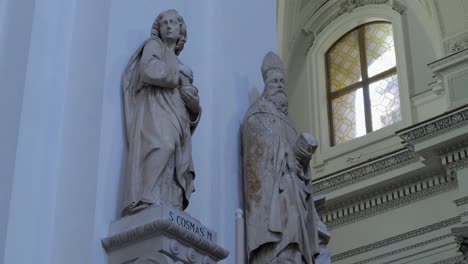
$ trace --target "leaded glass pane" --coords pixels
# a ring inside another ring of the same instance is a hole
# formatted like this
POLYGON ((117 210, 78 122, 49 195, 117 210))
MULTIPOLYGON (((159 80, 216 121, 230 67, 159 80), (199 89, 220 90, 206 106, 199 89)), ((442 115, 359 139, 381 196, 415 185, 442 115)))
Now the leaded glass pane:
POLYGON ((349 33, 335 44, 328 52, 328 64, 330 87, 330 91, 333 92, 342 89, 361 80, 361 68, 359 50, 358 31, 356 30, 349 33))
POLYGON ((399 95, 398 78, 396 74, 388 78, 370 84, 369 91, 371 103, 372 121, 374 131, 394 123, 401 120, 400 96, 399 95))
POLYGON ((342 143, 366 134, 366 130, 363 97, 363 89, 360 88, 345 95, 332 100, 332 112, 333 118, 334 138, 335 144, 342 143))
POLYGON ((395 50, 393 34, 392 25, 388 23, 373 23, 365 26, 365 41, 366 55, 368 70, 368 77, 376 76, 375 75, 390 69, 396 66, 395 50))

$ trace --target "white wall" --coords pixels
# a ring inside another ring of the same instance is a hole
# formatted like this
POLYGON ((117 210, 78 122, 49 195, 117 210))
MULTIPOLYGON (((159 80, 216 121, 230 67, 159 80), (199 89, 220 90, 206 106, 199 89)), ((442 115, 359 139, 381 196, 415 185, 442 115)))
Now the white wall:
MULTIPOLYGON (((8 217, 8 226, 3 263, 93 263, 92 254, 92 246, 97 173, 101 112, 102 90, 104 77, 107 29, 107 2, 84 1, 36 0, 34 4, 34 12, 31 16, 32 26, 31 39, 24 51, 29 53, 25 75, 24 95, 20 107, 22 108, 14 173, 8 217)), ((22 46, 19 40, 15 45, 22 46)), ((12 30, 21 29, 13 26, 12 30)))
POLYGON ((75 2, 71 46, 67 64, 68 68, 67 90, 64 100, 64 116, 61 131, 61 149, 59 153, 58 171, 59 177, 57 181, 55 213, 53 232, 52 257, 50 263, 98 263, 94 254, 95 247, 101 247, 100 242, 95 239, 95 225, 96 215, 100 211, 96 209, 97 189, 99 178, 99 157, 102 115, 103 90, 106 72, 107 35, 109 11, 109 1, 79 0, 75 2))
POLYGON ((440 24, 440 28, 442 35, 443 39, 452 37, 468 31, 468 16, 465 15, 468 11, 468 2, 465 0, 453 0, 449 1, 437 0, 431 0, 434 2, 437 13, 439 17, 440 24))
POLYGON ((426 24, 417 14, 424 11, 417 9, 418 5, 413 1, 409 1, 406 4, 408 7, 403 17, 406 31, 404 36, 407 47, 408 61, 410 64, 408 68, 410 79, 410 94, 413 95, 419 94, 429 89, 428 84, 433 81, 433 74, 427 65, 439 58, 437 48, 441 43, 435 43, 431 35, 435 35, 439 33, 438 29, 429 28, 431 25, 426 24))
MULTIPOLYGON (((4 263, 48 263, 52 252, 50 241, 54 222, 54 193, 57 175, 58 153, 60 146, 60 128, 63 115, 63 103, 66 80, 66 66, 70 35, 68 18, 73 2, 65 2, 58 0, 36 0, 34 4, 34 12, 31 17, 32 21, 30 44, 23 51, 29 53, 24 79, 24 92, 21 105, 21 120, 20 120, 13 181, 11 191, 11 199, 8 216, 9 220, 5 248, 4 263)), ((17 26, 11 30, 20 30, 17 26)), ((21 9, 27 6, 20 4, 21 9)), ((20 45, 18 41, 15 45, 20 45)))
MULTIPOLYGON (((456 217, 456 207, 452 201, 456 199, 457 191, 450 191, 398 208, 385 213, 376 215, 367 219, 336 228, 332 230, 332 238, 328 246, 333 255, 337 254, 395 236, 455 217, 456 217)), ((348 263, 352 261, 351 259, 346 259, 339 262, 348 263)), ((360 255, 360 260, 370 257, 366 255, 360 255)), ((449 228, 445 228, 443 234, 450 233, 449 228)), ((417 238, 422 241, 427 238, 417 238)))
POLYGON ((20 122, 21 110, 30 39, 34 7, 34 0, 4 0, 0 2, 0 78, 1 82, 0 111, 0 119, 3 125, 0 131, 0 210, 0 242, 0 260, 3 260, 8 220, 8 214, 10 202, 12 182, 14 171, 17 143, 20 122))
MULTIPOLYGON (((210 178, 212 194, 208 195, 201 194, 203 186, 199 187, 201 197, 205 196, 208 200, 219 196, 219 202, 208 215, 214 220, 213 225, 219 232, 220 243, 232 252, 231 257, 224 263, 234 263, 234 213, 235 209, 242 206, 242 192, 240 162, 239 158, 240 150, 240 125, 251 100, 263 89, 260 68, 263 57, 270 50, 276 51, 276 10, 274 1, 256 1, 255 4, 245 0, 246 1, 216 1, 214 21, 221 21, 215 24, 213 30, 215 37, 215 55, 212 62, 213 70, 210 88, 213 102, 209 110, 212 114, 213 135, 211 148, 206 155, 211 155, 210 159, 199 160, 198 164, 206 164, 210 168, 200 176, 210 178)), ((203 142, 198 141, 194 148, 194 153, 203 153, 203 142)), ((197 208, 202 208, 211 203, 200 203, 189 209, 196 215, 197 208)))

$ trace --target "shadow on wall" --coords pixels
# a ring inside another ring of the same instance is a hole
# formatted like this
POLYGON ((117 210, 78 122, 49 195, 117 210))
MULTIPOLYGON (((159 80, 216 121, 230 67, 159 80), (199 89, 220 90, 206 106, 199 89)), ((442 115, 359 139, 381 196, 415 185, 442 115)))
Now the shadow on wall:
POLYGON ((259 91, 260 89, 254 86, 249 90, 248 94, 249 98, 249 108, 261 95, 261 93, 259 91))
POLYGON ((244 209, 244 188, 243 165, 242 140, 241 128, 244 117, 248 109, 261 95, 260 88, 256 87, 253 83, 252 84, 247 76, 236 73, 234 78, 235 80, 235 87, 237 92, 237 96, 238 100, 241 104, 240 105, 246 107, 241 107, 239 111, 230 122, 230 126, 231 131, 237 131, 236 136, 237 140, 238 166, 237 170, 238 172, 238 180, 239 184, 237 190, 240 195, 238 208, 244 209))
MULTIPOLYGON (((114 201, 118 201, 115 205, 113 214, 115 219, 118 219, 121 215, 121 211, 125 182, 128 148, 127 144, 125 123, 123 107, 123 95, 121 91, 120 82, 122 73, 127 64, 127 61, 131 55, 127 56, 120 56, 115 59, 115 63, 123 66, 113 69, 109 74, 109 76, 119 76, 118 80, 111 81, 112 85, 108 85, 105 90, 106 95, 104 99, 106 103, 109 113, 112 117, 108 116, 112 123, 110 125, 113 131, 111 136, 116 138, 110 143, 108 153, 106 156, 107 161, 105 163, 115 173, 110 173, 107 175, 114 175, 114 180, 118 180, 117 190, 114 190, 112 194, 115 198, 114 201), (117 161, 118 164, 117 168, 114 168, 117 161), (116 144, 119 142, 124 144, 116 144), (114 112, 110 111, 112 108, 114 112), (120 111, 117 113, 114 111, 120 111)), ((106 134, 101 136, 106 137, 106 134)))

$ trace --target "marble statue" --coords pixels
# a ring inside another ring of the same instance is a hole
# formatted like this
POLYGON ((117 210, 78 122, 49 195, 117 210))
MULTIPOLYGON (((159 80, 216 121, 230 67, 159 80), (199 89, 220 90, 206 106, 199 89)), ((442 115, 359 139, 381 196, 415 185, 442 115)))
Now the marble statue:
MULTIPOLYGON (((331 255, 327 247, 331 237, 331 234, 328 228, 321 220, 318 214, 316 214, 316 225, 318 234, 319 242, 319 253, 316 257, 315 264, 332 264, 331 255)), ((319 208, 324 208, 325 200, 325 195, 320 195, 318 196, 314 196, 314 203, 316 211, 321 209, 319 208)))
POLYGON ((261 68, 265 86, 262 96, 248 109, 242 125, 242 135, 245 196, 247 249, 249 263, 256 264, 278 263, 311 264, 320 251, 318 232, 316 227, 317 219, 312 192, 311 174, 309 164, 312 155, 317 147, 317 142, 313 136, 305 133, 299 134, 294 127, 288 115, 288 100, 285 92, 284 67, 280 57, 273 52, 269 52, 265 57, 261 68))
POLYGON ((126 132, 128 148, 128 158, 123 215, 133 214, 153 205, 159 205, 183 210, 188 206, 189 198, 194 189, 193 183, 195 176, 191 151, 191 136, 200 120, 201 110, 197 89, 193 84, 193 74, 190 68, 182 63, 178 56, 183 49, 187 36, 186 26, 182 17, 174 10, 168 10, 158 15, 153 25, 150 37, 140 45, 131 58, 124 72, 121 84, 123 95, 126 132))

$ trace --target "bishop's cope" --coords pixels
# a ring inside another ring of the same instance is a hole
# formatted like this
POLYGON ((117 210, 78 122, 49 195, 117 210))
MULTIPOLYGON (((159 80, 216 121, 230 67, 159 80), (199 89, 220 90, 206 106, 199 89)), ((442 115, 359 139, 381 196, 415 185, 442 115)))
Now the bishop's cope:
POLYGON ((312 264, 320 251, 317 228, 318 218, 314 203, 309 162, 317 147, 317 142, 311 134, 297 132, 288 116, 288 100, 285 92, 284 67, 280 57, 273 52, 269 52, 264 58, 261 69, 265 85, 264 91, 257 101, 251 105, 244 119, 242 126, 242 133, 246 220, 246 227, 248 262, 252 264, 284 263, 299 263, 312 264))

